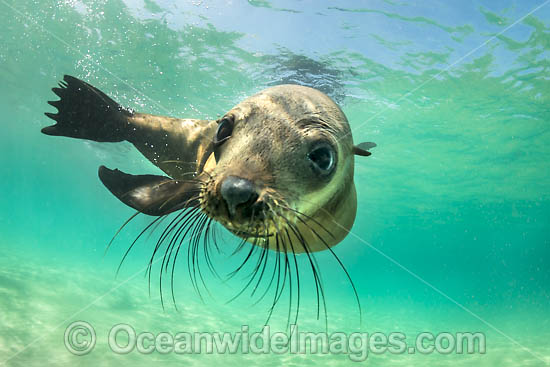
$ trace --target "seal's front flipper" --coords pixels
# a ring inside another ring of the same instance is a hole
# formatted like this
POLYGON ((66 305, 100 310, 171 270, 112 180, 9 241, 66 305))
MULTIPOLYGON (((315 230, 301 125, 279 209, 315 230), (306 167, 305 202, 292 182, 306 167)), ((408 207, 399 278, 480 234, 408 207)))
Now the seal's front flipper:
POLYGON ((98 173, 103 184, 120 200, 127 205, 145 214, 156 216, 164 215, 184 208, 193 206, 197 204, 197 200, 198 183, 195 181, 182 181, 174 180, 168 177, 152 175, 133 175, 127 174, 117 169, 113 170, 101 166, 98 173))
POLYGON ((53 92, 62 99, 47 102, 58 109, 58 113, 44 113, 50 118, 56 121, 56 124, 42 129, 43 134, 58 136, 62 136, 85 139, 101 142, 118 142, 126 139, 125 134, 126 120, 134 114, 121 106, 101 91, 83 81, 65 74, 64 81, 59 83, 60 88, 52 88, 53 92))
POLYGON ((372 153, 368 151, 368 150, 377 146, 375 143, 371 142, 363 142, 353 147, 353 152, 355 155, 364 156, 370 156, 372 153))

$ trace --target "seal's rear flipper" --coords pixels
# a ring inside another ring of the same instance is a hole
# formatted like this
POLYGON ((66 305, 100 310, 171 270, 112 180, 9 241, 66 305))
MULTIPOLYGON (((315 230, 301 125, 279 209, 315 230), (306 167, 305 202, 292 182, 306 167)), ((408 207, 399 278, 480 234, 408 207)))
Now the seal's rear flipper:
POLYGON ((58 114, 45 112, 45 115, 56 121, 56 124, 42 129, 43 134, 58 136, 62 136, 92 140, 100 142, 117 142, 125 140, 125 123, 132 114, 130 110, 125 109, 101 91, 83 81, 65 74, 64 81, 59 83, 60 88, 52 88, 53 92, 62 99, 47 102, 58 109, 58 114))
POLYGON ((372 154, 368 150, 377 146, 375 143, 371 142, 363 142, 353 147, 353 153, 356 155, 365 156, 369 156, 372 154))
POLYGON ((174 180, 168 177, 152 175, 133 175, 127 174, 117 169, 113 170, 101 166, 98 173, 101 181, 117 198, 127 205, 145 214, 156 216, 160 216, 188 207, 193 206, 197 204, 197 192, 198 186, 196 181, 182 181, 174 180))

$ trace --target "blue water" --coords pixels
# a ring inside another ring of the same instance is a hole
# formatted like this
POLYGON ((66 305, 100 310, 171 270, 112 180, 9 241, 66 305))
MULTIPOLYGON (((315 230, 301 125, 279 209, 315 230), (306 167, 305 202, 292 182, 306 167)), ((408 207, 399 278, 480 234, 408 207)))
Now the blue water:
MULTIPOLYGON (((201 299, 190 284, 185 257, 177 264, 175 288, 177 311, 166 288, 164 309, 159 296, 158 265, 153 269, 151 287, 143 274, 155 243, 154 235, 138 243, 116 277, 116 269, 128 246, 150 219, 138 218, 120 234, 105 256, 104 247, 133 211, 120 203, 98 182, 97 169, 101 164, 134 173, 158 173, 157 169, 128 144, 103 144, 41 135, 39 129, 51 123, 42 113, 53 109, 45 103, 55 98, 50 89, 66 74, 74 75, 98 87, 124 105, 143 112, 173 116, 215 119, 246 97, 274 84, 295 83, 318 87, 338 102, 349 119, 355 142, 373 141, 378 144, 370 158, 356 158, 355 177, 358 193, 358 215, 351 234, 334 249, 354 281, 362 307, 362 324, 349 280, 328 251, 318 255, 326 295, 329 331, 402 332, 412 339, 420 332, 483 332, 488 346, 485 354, 370 354, 366 362, 371 365, 436 366, 541 366, 550 364, 550 60, 550 2, 539 1, 274 1, 261 0, 237 1, 22 1, 0 0, 0 108, 3 118, 0 149, 0 365, 189 365, 355 365, 345 354, 139 354, 117 355, 108 348, 107 335, 114 324, 128 323, 138 331, 160 332, 197 331, 240 331, 242 324, 259 331, 265 321, 271 304, 267 299, 257 304, 249 292, 230 304, 224 304, 248 281, 243 275, 226 282, 207 275, 210 294, 201 299), (92 324, 97 334, 96 348, 84 357, 71 354, 62 342, 66 326, 79 319, 92 324)), ((307 259, 299 258, 302 288, 299 324, 301 331, 326 331, 324 314, 317 320, 317 301, 307 259)), ((274 311, 270 326, 285 331, 289 304, 286 294, 274 311)), ((215 259, 221 274, 230 271, 237 262, 226 248, 215 259)), ((229 249, 237 241, 220 227, 229 249)))

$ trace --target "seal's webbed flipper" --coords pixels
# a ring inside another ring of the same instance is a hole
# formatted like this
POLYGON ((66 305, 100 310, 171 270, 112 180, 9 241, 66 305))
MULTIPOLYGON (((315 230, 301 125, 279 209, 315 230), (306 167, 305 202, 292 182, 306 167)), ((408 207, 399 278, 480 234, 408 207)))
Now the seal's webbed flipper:
POLYGON ((101 166, 98 173, 103 184, 120 200, 127 205, 145 214, 156 216, 168 214, 174 211, 195 205, 197 198, 197 183, 194 181, 182 181, 174 180, 168 177, 153 175, 133 175, 127 174, 117 169, 113 170, 101 166))
POLYGON ((368 151, 368 150, 377 146, 375 143, 371 142, 363 142, 353 147, 353 152, 355 155, 364 156, 370 156, 372 153, 368 151))
POLYGON ((43 134, 58 136, 62 136, 85 139, 101 142, 119 142, 125 139, 124 127, 128 117, 132 117, 132 111, 125 109, 101 91, 83 81, 65 74, 63 81, 59 83, 59 88, 52 88, 53 92, 62 99, 47 102, 58 109, 58 113, 52 113, 46 112, 45 115, 56 121, 56 124, 42 129, 43 134))

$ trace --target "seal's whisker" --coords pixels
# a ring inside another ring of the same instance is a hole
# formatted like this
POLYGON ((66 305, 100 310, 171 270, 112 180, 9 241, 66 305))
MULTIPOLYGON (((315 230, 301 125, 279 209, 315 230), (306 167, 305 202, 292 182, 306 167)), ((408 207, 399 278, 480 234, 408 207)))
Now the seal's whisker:
POLYGON ((195 259, 195 249, 193 243, 194 233, 199 222, 200 222, 201 216, 197 215, 190 224, 189 229, 187 229, 186 234, 189 233, 189 239, 187 247, 188 251, 188 260, 187 258, 188 266, 188 272, 189 270, 193 286, 198 293, 202 300, 203 299, 199 288, 197 277, 197 271, 195 259))
MULTIPOLYGON (((272 302, 265 324, 268 324, 271 317, 274 309, 280 297, 279 290, 281 275, 281 263, 280 258, 281 254, 280 250, 281 250, 279 242, 280 240, 280 231, 279 227, 277 223, 274 219, 271 219, 275 228, 275 262, 272 275, 270 281, 261 297, 254 303, 254 305, 258 304, 267 294, 271 288, 271 286, 275 277, 275 273, 277 273, 277 282, 274 293, 272 302)), ((267 206, 270 212, 276 214, 273 210, 269 203, 267 206)), ((269 243, 269 239, 267 237, 265 242, 269 243)), ((281 295, 284 288, 284 284, 281 290, 281 295)), ((286 277, 286 270, 285 272, 285 279, 286 277)), ((257 288, 260 282, 256 286, 257 288)))
POLYGON ((289 304, 287 321, 286 328, 287 330, 289 327, 293 296, 293 284, 292 273, 289 260, 288 253, 288 249, 286 244, 286 240, 283 233, 280 234, 281 245, 283 249, 282 253, 284 257, 284 266, 283 281, 279 293, 276 297, 270 309, 270 316, 273 311, 275 306, 279 301, 285 289, 288 277, 289 289, 289 304))
POLYGON ((142 212, 138 211, 136 211, 133 215, 128 218, 116 232, 106 247, 104 251, 103 257, 104 256, 105 256, 110 247, 114 241, 115 239, 119 234, 125 227, 127 225, 138 215, 142 212))
MULTIPOLYGON (((272 281, 276 271, 277 273, 277 281, 274 294, 274 298, 272 302, 272 306, 270 307, 267 319, 264 324, 268 324, 273 312, 276 302, 277 296, 279 291, 280 277, 280 257, 281 255, 279 251, 279 231, 277 227, 277 232, 275 236, 276 250, 275 256, 276 256, 275 260, 275 264, 272 281)), ((264 294, 266 294, 271 287, 269 285, 264 294)))
MULTIPOLYGON (((256 246, 252 246, 248 254, 242 264, 234 270, 233 271, 229 273, 227 279, 230 279, 234 277, 242 268, 248 260, 252 254, 256 246)), ((232 255, 234 255, 242 249, 247 241, 250 235, 246 235, 246 238, 244 238, 235 250, 232 255)), ((254 241, 254 245, 256 244, 258 231, 257 233, 257 229, 254 241)), ((251 223, 253 223, 254 219, 254 212, 251 219, 251 223)), ((250 230, 247 232, 251 233, 250 230)))
POLYGON ((316 290, 317 304, 317 319, 319 319, 320 313, 320 295, 322 300, 325 316, 325 324, 328 330, 328 323, 326 305, 323 286, 318 274, 316 267, 316 263, 315 259, 310 253, 309 248, 305 239, 301 233, 297 226, 290 222, 286 217, 281 214, 281 216, 287 223, 289 227, 295 235, 299 241, 303 248, 307 256, 310 263, 311 268, 315 283, 316 290))
POLYGON ((204 288, 211 297, 211 294, 209 290, 205 280, 203 276, 200 264, 200 259, 199 255, 200 249, 200 243, 201 237, 205 239, 204 234, 205 228, 210 219, 209 217, 203 216, 196 229, 194 233, 193 244, 194 249, 195 261, 197 265, 197 269, 202 283, 204 288))
POLYGON ((191 230, 190 235, 190 242, 188 246, 188 265, 190 272, 192 268, 192 282, 202 301, 204 301, 201 295, 197 279, 197 273, 198 271, 199 278, 205 287, 206 291, 209 292, 204 281, 200 267, 196 260, 197 258, 196 254, 197 244, 197 240, 198 230, 201 226, 201 223, 203 223, 205 216, 199 213, 196 218, 190 226, 191 230))
MULTIPOLYGON (((150 235, 152 234, 160 223, 166 219, 167 215, 163 215, 156 218, 138 235, 134 241, 127 250, 122 259, 117 269, 116 274, 118 274, 122 265, 124 261, 135 244, 140 237, 146 232, 153 227, 150 233, 150 235)), ((139 210, 123 224, 109 243, 108 248, 115 238, 122 229, 134 218, 139 214, 139 210)), ((148 271, 150 275, 150 270, 151 261, 146 270, 146 276, 148 271)), ((200 198, 198 196, 190 199, 188 201, 200 198)), ((149 277, 149 283, 150 281, 150 276, 149 277)), ((150 294, 150 287, 149 292, 150 294)))
MULTIPOLYGON (((276 250, 273 256, 275 256, 272 276, 271 277, 269 282, 264 292, 263 293, 255 303, 254 301, 254 305, 257 305, 267 294, 271 288, 272 285, 274 280, 277 269, 279 256, 279 247, 278 240, 276 237, 276 250)), ((268 247, 269 245, 269 238, 266 238, 266 243, 268 247)), ((264 265, 264 269, 261 271, 264 271, 267 264, 267 259, 265 264, 264 265)), ((278 230, 276 225, 274 221, 272 220, 273 223, 276 228, 276 230, 278 230)), ((259 285, 259 281, 256 287, 257 289, 259 285)), ((271 212, 271 207, 270 210, 271 212)))
POLYGON ((193 233, 202 216, 199 212, 198 214, 192 216, 186 226, 185 231, 183 235, 179 241, 179 246, 182 246, 186 238, 189 236, 189 239, 187 243, 187 270, 192 284, 200 299, 204 302, 204 300, 200 291, 199 286, 197 279, 197 271, 196 266, 193 255, 193 233))
MULTIPOLYGON (((293 212, 304 217, 309 220, 313 221, 316 224, 328 234, 333 238, 335 238, 335 237, 332 232, 329 231, 325 226, 320 223, 316 219, 301 212, 295 209, 291 208, 287 206, 279 205, 282 208, 293 212)), ((302 222, 307 226, 307 225, 308 224, 303 221, 302 222)))
POLYGON ((203 282, 202 278, 202 274, 200 270, 199 266, 196 260, 197 259, 196 252, 197 251, 195 239, 197 228, 199 228, 203 217, 197 217, 196 221, 195 221, 190 233, 190 237, 187 245, 188 247, 188 256, 191 261, 194 281, 196 285, 197 289, 199 289, 199 279, 203 282), (198 278, 197 276, 198 273, 198 278))
MULTIPOLYGON (((274 306, 274 305, 278 299, 277 295, 278 293, 280 281, 280 268, 281 264, 280 257, 280 253, 282 249, 282 243, 280 243, 281 237, 281 230, 279 226, 277 220, 273 219, 272 221, 275 228, 277 234, 276 239, 276 248, 278 267, 278 276, 276 289, 274 297, 274 303, 271 308, 272 310, 274 306)), ((274 215, 274 219, 275 218, 278 216, 271 206, 269 206, 270 211, 275 214, 274 215)), ((286 254, 286 245, 284 250, 286 254)), ((283 284, 283 289, 284 287, 284 282, 283 284)))
MULTIPOLYGON (((256 264, 254 268, 249 276, 255 277, 263 263, 264 258, 267 258, 268 244, 269 243, 265 240, 268 240, 268 229, 265 223, 266 222, 262 222, 263 232, 264 232, 262 236, 258 230, 258 241, 259 242, 258 246, 261 250, 260 251, 261 253, 256 264)), ((253 291, 252 296, 254 293, 253 291)))
POLYGON ((311 268, 315 283, 317 300, 317 320, 320 316, 320 297, 322 302, 325 318, 325 327, 328 332, 328 316, 326 304, 326 300, 323 285, 319 274, 317 269, 318 267, 315 257, 310 251, 309 247, 306 241, 300 231, 298 227, 289 221, 285 216, 281 215, 281 216, 288 224, 291 229, 299 240, 303 247, 310 263, 311 268))
POLYGON ((198 265, 196 261, 196 248, 194 238, 195 240, 195 233, 197 228, 200 224, 201 220, 201 217, 197 217, 197 218, 190 233, 190 238, 188 244, 188 261, 191 260, 194 280, 198 290, 197 271, 201 277, 200 269, 196 270, 198 265))
MULTIPOLYGON (((172 252, 178 242, 179 239, 184 230, 188 227, 191 222, 196 216, 199 208, 194 209, 186 212, 185 216, 180 220, 184 222, 181 224, 178 223, 174 225, 179 226, 173 235, 171 239, 169 244, 170 250, 166 264, 165 269, 167 270, 170 263, 172 252)), ((172 261, 172 267, 170 279, 170 286, 172 297, 173 302, 176 309, 177 309, 176 302, 175 304, 174 288, 173 284, 175 267, 177 256, 183 242, 184 238, 182 238, 177 248, 176 252, 172 261)))
POLYGON ((200 209, 199 207, 195 207, 185 212, 185 214, 178 222, 174 224, 174 228, 178 228, 173 235, 168 246, 170 248, 170 252, 168 254, 168 258, 166 262, 165 268, 165 272, 167 272, 169 264, 173 249, 178 239, 182 232, 186 227, 187 224, 200 209), (180 224, 183 220, 183 222, 180 226, 180 224))
MULTIPOLYGON (((237 253, 241 251, 247 241, 248 237, 249 239, 248 233, 245 238, 242 239, 242 240, 232 253, 231 256, 233 256, 237 253)), ((255 213, 253 213, 250 220, 250 223, 253 223, 255 218, 255 213)), ((237 269, 232 276, 230 272, 230 274, 228 278, 229 279, 233 277, 235 273, 239 271, 237 269)), ((251 233, 251 229, 250 228, 246 231, 249 233, 251 233)))
MULTIPOLYGON (((184 239, 187 232, 183 235, 183 236, 178 245, 173 259, 172 262, 171 277, 170 275, 171 283, 171 291, 172 299, 173 303, 176 308, 177 309, 175 297, 174 292, 174 279, 175 267, 176 261, 184 239)), ((181 233, 182 233, 186 226, 182 225, 181 228, 177 234, 178 237, 181 233)), ((199 296, 200 298, 200 294, 199 292, 199 296)))
MULTIPOLYGON (((305 221, 301 218, 299 216, 300 215, 307 216, 299 211, 295 210, 293 210, 294 213, 299 215, 297 216, 296 215, 297 220, 301 222, 304 226, 310 230, 310 232, 315 233, 315 236, 321 239, 322 239, 320 235, 305 221)), ((316 224, 327 233, 331 236, 334 237, 332 233, 325 228, 324 226, 316 221, 313 222, 316 224)), ((315 257, 313 257, 313 261, 318 268, 318 265, 315 257)))
POLYGON ((213 224, 213 219, 209 218, 208 217, 208 222, 206 226, 205 232, 203 238, 203 252, 205 260, 211 272, 220 280, 222 280, 220 275, 219 275, 214 266, 210 257, 210 248, 208 238, 209 235, 212 235, 214 227, 213 224))
MULTIPOLYGON (((295 320, 294 324, 296 324, 298 318, 300 302, 300 290, 299 273, 297 264, 296 259, 296 254, 287 228, 285 228, 284 231, 289 242, 289 245, 292 251, 295 267, 297 271, 296 275, 297 297, 297 304, 296 311, 295 320)), ((289 280, 289 304, 287 322, 286 329, 289 329, 292 309, 293 288, 292 273, 290 265, 290 261, 288 261, 288 253, 286 250, 286 244, 285 246, 285 255, 287 258, 287 269, 289 280)))
MULTIPOLYGON (((359 312, 360 324, 362 324, 362 309, 357 291, 354 283, 349 273, 344 265, 340 259, 332 249, 323 237, 318 234, 311 226, 306 226, 324 245, 328 249, 332 255, 336 260, 348 279, 353 291, 357 304, 359 312)), ((298 215, 296 218, 300 221, 306 223, 298 215)))
MULTIPOLYGON (((255 303, 255 305, 261 301, 265 296, 271 288, 274 280, 275 274, 277 271, 278 275, 277 283, 274 295, 274 300, 270 309, 268 320, 271 316, 274 307, 278 300, 280 280, 280 253, 281 249, 280 244, 280 229, 277 222, 274 218, 278 218, 278 214, 273 210, 272 206, 271 206, 268 201, 267 206, 269 213, 273 213, 271 218, 271 222, 272 222, 275 229, 276 234, 275 239, 275 262, 272 275, 270 281, 261 297, 255 303)), ((269 244, 269 238, 266 238, 267 243, 269 244)))
MULTIPOLYGON (((260 283, 263 278, 265 271, 269 258, 269 233, 268 228, 264 222, 263 224, 265 229, 264 234, 264 244, 262 247, 262 255, 261 255, 263 259, 262 262, 262 269, 257 282, 250 296, 254 296, 255 292, 258 290, 260 283)), ((259 302, 262 299, 260 298, 259 302)))
POLYGON ((160 268, 161 273, 164 270, 165 273, 167 273, 169 263, 173 248, 174 248, 173 243, 174 245, 174 239, 177 234, 179 230, 179 224, 187 218, 192 213, 197 210, 199 210, 198 208, 194 208, 186 211, 182 211, 172 222, 174 222, 177 218, 177 222, 173 223, 169 223, 171 227, 169 231, 166 235, 167 236, 172 232, 174 232, 169 243, 166 248, 163 258, 163 261, 160 268))
MULTIPOLYGON (((178 236, 185 227, 187 219, 191 218, 199 211, 199 207, 195 207, 188 210, 180 212, 169 225, 159 240, 158 245, 165 241, 169 234, 175 231, 167 246, 163 257, 163 261, 160 267, 159 274, 159 289, 161 301, 162 305, 163 303, 162 281, 163 275, 163 266, 166 273, 167 271, 173 249, 178 236), (184 222, 180 227, 179 224, 183 221, 184 222)), ((171 287, 171 291, 173 294, 173 287, 171 287)), ((174 305, 177 310, 177 306, 174 303, 174 305)))
MULTIPOLYGON (((250 256, 253 252, 257 246, 258 236, 257 237, 258 232, 256 232, 254 239, 254 241, 249 252, 247 256, 243 262, 234 272, 235 275, 246 263, 247 263, 250 258, 250 256)), ((254 278, 254 276, 250 276, 253 274, 249 275, 249 279, 245 286, 234 296, 229 300, 225 303, 228 304, 230 303, 242 295, 252 282, 254 278)))
POLYGON ((235 255, 242 250, 242 249, 247 242, 247 239, 248 237, 244 238, 242 238, 238 245, 237 245, 235 249, 232 253, 231 256, 233 256, 235 255))
POLYGON ((143 229, 140 233, 134 240, 130 246, 128 248, 122 258, 120 262, 116 272, 116 277, 119 274, 121 267, 129 253, 135 244, 143 234, 153 226, 157 221, 161 220, 162 217, 157 217, 143 229))
MULTIPOLYGON (((152 267, 156 253, 161 246, 164 242, 167 237, 176 227, 177 223, 178 223, 185 218, 186 214, 196 212, 197 208, 185 212, 181 212, 170 222, 161 235, 158 240, 148 265, 148 279, 149 291, 150 293, 151 275, 152 271, 152 267), (184 218, 180 218, 181 215, 184 218)), ((164 304, 162 288, 162 270, 164 263, 166 259, 166 254, 170 247, 170 245, 168 245, 163 258, 163 262, 160 267, 159 274, 159 292, 160 296, 161 304, 164 310, 164 304)))
POLYGON ((260 255, 257 260, 256 264, 249 274, 246 277, 250 278, 249 284, 250 284, 257 274, 263 258, 265 254, 266 248, 260 244, 262 241, 262 237, 260 237, 260 231, 258 228, 255 235, 254 244, 255 246, 251 248, 253 254, 258 251, 261 251, 260 255))
MULTIPOLYGON (((290 264, 288 259, 286 242, 283 234, 281 230, 281 232, 279 237, 280 239, 281 247, 283 250, 282 252, 284 256, 284 269, 282 285, 281 285, 279 293, 276 297, 272 306, 272 310, 273 309, 275 305, 279 302, 279 300, 282 295, 286 285, 287 279, 287 275, 289 274, 290 264)), ((292 285, 289 286, 292 287, 292 285)))
POLYGON ((168 215, 164 215, 151 229, 145 240, 145 241, 149 241, 151 237, 162 223, 168 218, 168 215))
MULTIPOLYGON (((203 174, 204 173, 207 177, 208 179, 212 179, 213 177, 212 173, 207 171, 202 171, 201 174, 203 174)), ((205 184, 207 183, 207 182, 200 180, 198 180, 205 184)), ((196 174, 196 172, 195 172, 191 172, 189 173, 196 174)))
MULTIPOLYGON (((174 164, 185 163, 192 164, 196 164, 196 162, 189 161, 177 160, 166 160, 158 162, 160 164, 170 163, 174 164)), ((189 173, 184 173, 184 175, 187 174, 193 174, 193 172, 187 172, 189 173)))
MULTIPOLYGON (((173 246, 179 241, 176 252, 172 261, 171 280, 171 288, 173 294, 173 280, 175 269, 176 260, 180 249, 187 236, 196 223, 198 219, 204 216, 196 207, 195 210, 189 214, 189 215, 181 225, 172 238, 173 246)), ((196 284, 192 281, 194 280, 191 273, 191 268, 188 266, 188 270, 190 276, 191 282, 198 294, 202 301, 201 294, 196 287, 196 284)), ((188 258, 188 264, 189 265, 189 257, 188 258)))
MULTIPOLYGON (((159 207, 159 209, 163 209, 166 205, 170 203, 170 202, 179 198, 179 195, 173 195, 163 202, 159 207)), ((201 193, 202 190, 196 189, 198 190, 186 190, 185 193, 188 194, 192 194, 201 193)), ((185 204, 183 204, 183 208, 191 202, 193 201, 191 200, 196 200, 199 198, 195 197, 189 198, 191 199, 186 200, 185 204)))
MULTIPOLYGON (((154 250, 147 267, 148 277, 148 286, 149 294, 150 296, 152 266, 157 251, 160 247, 164 241, 165 237, 164 237, 166 232, 170 233, 175 227, 172 225, 184 212, 179 213, 165 229, 157 242, 154 250)), ((159 272, 159 289, 161 305, 164 310, 164 304, 162 288, 162 270, 164 263, 166 259, 166 254, 170 247, 171 246, 167 246, 159 272)))
POLYGON ((217 235, 217 227, 214 222, 214 224, 212 227, 210 232, 212 241, 216 250, 219 255, 220 252, 220 248, 218 244, 217 235))
MULTIPOLYGON (((167 180, 163 182, 157 183, 153 187, 159 189, 160 187, 168 184, 173 184, 174 181, 182 183, 192 183, 196 184, 200 187, 201 187, 205 184, 202 180, 196 179, 180 180, 168 179, 167 180)), ((132 189, 120 194, 119 198, 123 198, 129 195, 133 192, 134 192, 135 188, 132 189)), ((158 204, 160 202, 156 201, 158 202, 154 202, 151 206, 158 204)), ((171 198, 167 199, 170 200, 171 198)))
MULTIPOLYGON (((155 256, 158 249, 160 248, 166 237, 175 227, 173 225, 181 216, 185 214, 185 211, 181 211, 183 212, 178 213, 166 227, 159 237, 157 241, 156 245, 149 262, 147 269, 150 275, 151 271, 151 267, 155 256)), ((162 270, 162 266, 161 264, 161 268, 162 270)))
MULTIPOLYGON (((149 262, 146 273, 148 273, 149 293, 150 291, 150 286, 152 266, 157 252, 164 242, 168 236, 176 227, 179 222, 185 218, 186 214, 190 212, 193 213, 197 212, 198 208, 196 206, 188 210, 184 210, 177 214, 174 218, 167 226, 159 237, 149 262)), ((166 250, 165 254, 163 258, 163 263, 160 268, 160 279, 162 282, 162 268, 166 257, 166 253, 170 246, 168 246, 166 250)), ((161 296, 161 303, 162 301, 162 294, 161 296)), ((162 289, 162 283, 160 287, 162 289)), ((165 219, 167 216, 164 216, 165 219)))
MULTIPOLYGON (((321 296, 325 317, 325 325, 328 330, 328 317, 326 305, 326 299, 325 299, 323 286, 317 270, 318 266, 317 262, 310 250, 309 247, 301 234, 297 226, 295 225, 284 216, 281 214, 279 215, 283 218, 299 240, 309 260, 315 282, 317 297, 317 319, 320 315, 320 300, 319 296, 321 296)), ((304 214, 299 211, 283 205, 278 206, 297 214, 296 218, 308 229, 324 242, 325 240, 306 222, 299 216, 303 216, 312 219, 312 221, 326 231, 329 235, 334 236, 329 231, 316 220, 304 214)), ((356 292, 355 287, 349 276, 348 277, 355 294, 356 292)), ((361 313, 361 309, 359 306, 359 310, 361 313)), ((343 267, 343 264, 339 265, 343 267)), ((356 297, 356 298, 358 302, 358 297, 356 297)))

